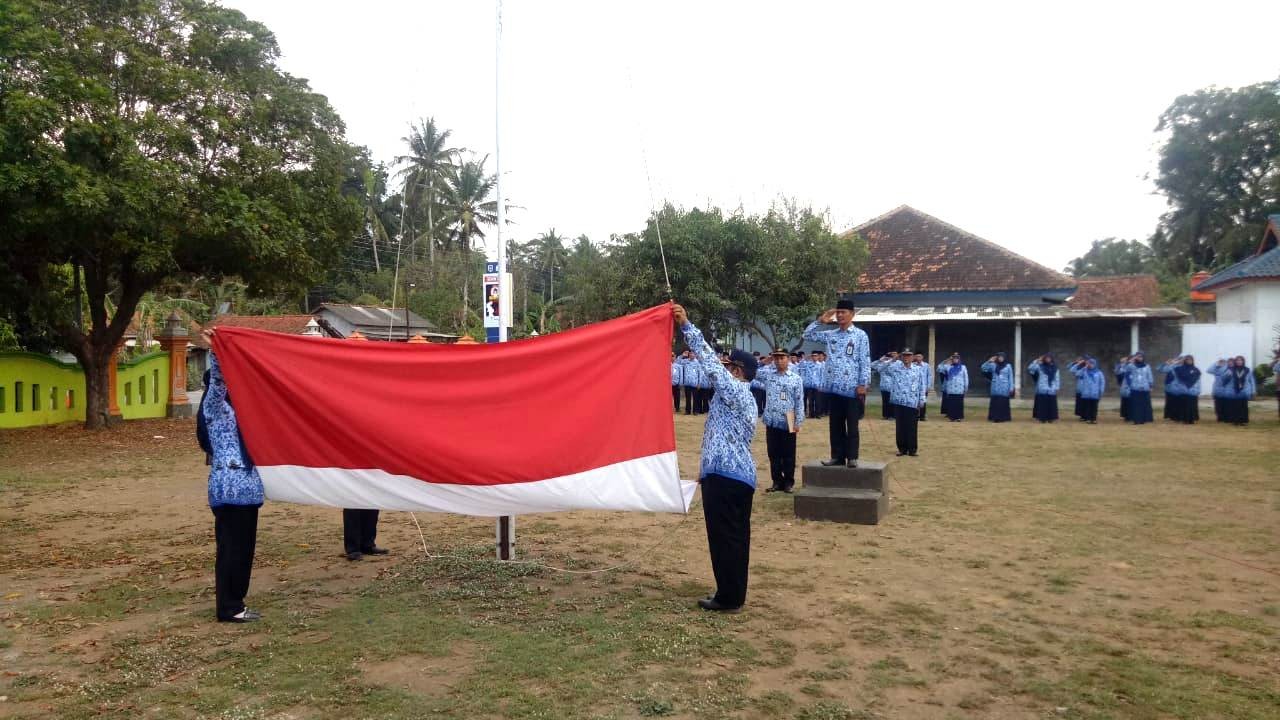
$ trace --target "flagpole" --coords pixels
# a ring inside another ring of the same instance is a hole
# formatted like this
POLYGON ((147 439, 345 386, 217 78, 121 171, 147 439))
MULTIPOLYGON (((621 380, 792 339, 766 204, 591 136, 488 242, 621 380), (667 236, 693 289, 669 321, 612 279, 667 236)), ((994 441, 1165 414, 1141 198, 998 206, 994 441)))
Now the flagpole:
MULTIPOLYGON (((501 126, 500 122, 502 65, 501 60, 502 32, 502 0, 495 0, 495 109, 494 113, 495 125, 494 155, 495 159, 495 190, 497 206, 496 218, 497 264, 499 299, 498 342, 505 342, 508 338, 507 328, 502 319, 508 310, 503 305, 507 300, 506 250, 503 235, 505 220, 505 210, 502 189, 501 144, 501 126)), ((496 525, 496 551, 498 560, 512 560, 514 556, 515 532, 515 516, 499 516, 496 525)))

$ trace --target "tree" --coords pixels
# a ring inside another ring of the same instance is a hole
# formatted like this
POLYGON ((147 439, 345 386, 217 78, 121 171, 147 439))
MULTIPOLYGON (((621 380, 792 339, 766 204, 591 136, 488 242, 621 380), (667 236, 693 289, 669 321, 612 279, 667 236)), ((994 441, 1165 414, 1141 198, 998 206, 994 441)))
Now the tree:
POLYGON ((564 240, 553 228, 538 237, 533 242, 533 248, 539 270, 548 280, 548 284, 544 289, 550 288, 546 303, 555 303, 555 274, 558 268, 562 270, 565 258, 564 240))
POLYGON ((277 67, 279 49, 269 29, 235 11, 200 0, 137 0, 127 3, 69 3, 46 0, 11 0, 0 14, 0 213, 5 220, 0 259, 13 275, 0 285, 6 311, 43 319, 82 366, 86 380, 86 427, 107 425, 108 372, 124 332, 145 293, 173 274, 237 275, 257 293, 306 287, 360 229, 360 198, 343 195, 343 182, 354 174, 356 151, 344 141, 342 123, 323 97, 277 67), (87 324, 75 310, 79 296, 87 301, 87 324))
MULTIPOLYGON (((440 192, 446 189, 457 172, 457 157, 463 149, 448 147, 451 131, 438 128, 433 117, 420 120, 417 127, 411 127, 409 136, 401 139, 411 148, 409 154, 397 157, 395 163, 405 165, 397 176, 404 181, 404 193, 411 218, 416 217, 425 208, 429 254, 429 260, 434 264, 436 239, 435 230, 435 212, 440 192)), ((416 234, 411 242, 411 248, 417 242, 416 234)))
POLYGON ((1094 241, 1089 251, 1071 261, 1063 271, 1077 278, 1124 275, 1150 272, 1153 260, 1149 246, 1135 240, 1120 240, 1113 237, 1094 241))
POLYGON ((1152 241, 1152 251, 1175 274, 1230 264, 1248 255, 1266 223, 1266 215, 1280 205, 1280 80, 1234 89, 1210 88, 1177 98, 1161 117, 1157 130, 1168 134, 1161 151, 1156 187, 1166 196, 1169 206, 1152 241))

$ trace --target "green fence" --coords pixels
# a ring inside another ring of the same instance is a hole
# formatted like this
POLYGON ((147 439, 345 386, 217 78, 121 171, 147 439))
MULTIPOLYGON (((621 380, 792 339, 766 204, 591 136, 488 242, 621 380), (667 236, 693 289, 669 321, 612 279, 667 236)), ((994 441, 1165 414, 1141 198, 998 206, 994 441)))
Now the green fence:
MULTIPOLYGON (((63 363, 44 355, 21 352, 0 352, 0 428, 17 428, 85 420, 85 382, 81 367, 76 363, 63 363)), ((167 353, 157 352, 117 364, 117 403, 125 420, 164 417, 169 397, 169 361, 167 353)))

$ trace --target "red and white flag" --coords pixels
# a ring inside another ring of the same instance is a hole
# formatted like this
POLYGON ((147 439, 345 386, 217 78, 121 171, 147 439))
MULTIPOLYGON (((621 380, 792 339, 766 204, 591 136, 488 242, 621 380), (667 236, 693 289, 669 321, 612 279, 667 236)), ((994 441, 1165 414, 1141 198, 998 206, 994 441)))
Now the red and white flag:
POLYGON ((339 507, 429 511, 488 516, 584 509, 687 512, 696 484, 678 479, 669 378, 672 323, 669 304, 621 318, 539 338, 494 345, 449 345, 346 341, 219 327, 213 343, 246 444, 272 500, 339 507))

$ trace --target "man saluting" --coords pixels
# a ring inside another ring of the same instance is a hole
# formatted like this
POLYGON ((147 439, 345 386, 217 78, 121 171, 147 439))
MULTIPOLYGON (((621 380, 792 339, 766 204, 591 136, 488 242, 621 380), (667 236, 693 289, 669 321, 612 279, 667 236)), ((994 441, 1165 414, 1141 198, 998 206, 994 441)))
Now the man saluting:
POLYGON ((865 332, 853 326, 854 306, 852 299, 840 298, 835 309, 828 311, 807 327, 803 335, 804 339, 826 344, 828 357, 826 365, 827 391, 829 404, 831 459, 822 462, 828 466, 846 464, 850 467, 856 467, 860 443, 858 424, 864 413, 866 388, 870 378, 869 340, 865 332), (819 324, 833 324, 838 327, 832 329, 820 329, 819 324))

